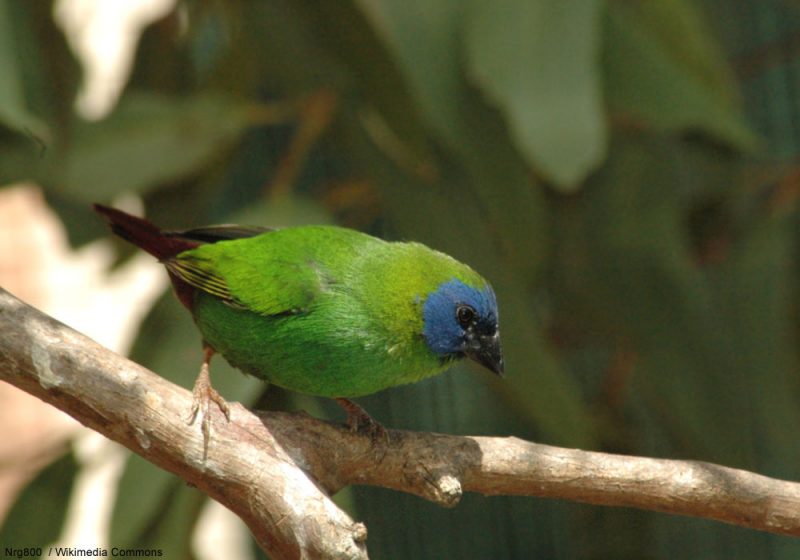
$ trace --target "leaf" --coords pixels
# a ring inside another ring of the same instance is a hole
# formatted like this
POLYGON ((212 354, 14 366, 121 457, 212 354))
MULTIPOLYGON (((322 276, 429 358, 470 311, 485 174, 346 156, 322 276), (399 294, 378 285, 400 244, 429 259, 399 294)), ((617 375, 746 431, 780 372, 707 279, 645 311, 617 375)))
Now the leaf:
POLYGON ((165 495, 166 502, 153 521, 147 531, 130 548, 163 550, 164 558, 192 558, 192 536, 204 505, 209 498, 197 489, 187 486, 185 482, 173 477, 165 495))
POLYGON ((0 128, 0 185, 6 185, 17 182, 35 180, 41 177, 41 168, 46 145, 41 143, 39 139, 29 134, 24 135, 0 128))
POLYGON ((200 172, 232 146, 248 125, 248 111, 244 105, 226 97, 212 94, 199 94, 187 98, 140 94, 130 94, 123 99, 115 112, 108 118, 95 123, 83 123, 76 127, 72 143, 59 170, 58 189, 86 201, 108 200, 119 192, 130 191, 142 192, 168 182, 175 181, 200 172))
POLYGON ((19 496, 9 512, 5 521, 0 530, 0 552, 8 547, 20 548, 27 547, 42 547, 55 541, 59 536, 66 517, 67 510, 78 468, 74 455, 70 452, 61 457, 42 470, 28 485, 19 496))
POLYGON ((255 204, 248 206, 231 217, 232 223, 248 224, 273 228, 281 228, 317 224, 333 224, 332 216, 316 200, 302 196, 290 194, 286 195, 274 196, 255 204))
POLYGON ((765 465, 769 465, 769 475, 784 478, 797 478, 800 453, 793 430, 787 430, 787 426, 800 425, 800 416, 796 396, 797 380, 794 373, 797 367, 797 356, 793 307, 798 283, 795 255, 796 239, 796 214, 788 212, 777 216, 762 216, 736 243, 730 256, 714 274, 720 310, 730 335, 732 347, 736 348, 736 369, 730 372, 737 382, 745 385, 754 438, 765 465))
POLYGON ((341 62, 346 65, 350 79, 357 83, 365 103, 375 107, 391 130, 416 159, 430 156, 425 129, 419 117, 419 112, 403 75, 398 68, 397 62, 379 35, 379 29, 371 26, 363 11, 359 9, 354 0, 331 2, 316 0, 305 0, 292 4, 315 29, 314 35, 327 51, 336 55, 341 62))
POLYGON ((0 0, 0 77, 0 123, 21 133, 28 135, 33 135, 43 139, 51 137, 47 125, 38 117, 29 110, 26 100, 23 69, 19 63, 20 47, 15 40, 15 27, 21 23, 19 18, 14 18, 14 12, 10 9, 9 0, 0 0))
POLYGON ((464 4, 459 0, 385 0, 378 2, 359 0, 358 4, 380 30, 408 83, 411 92, 417 100, 423 118, 455 144, 464 132, 459 126, 460 71, 458 64, 458 35, 464 4))
POLYGON ((737 88, 726 68, 726 62, 707 35, 694 9, 680 0, 658 0, 637 11, 636 6, 621 2, 611 3, 606 13, 604 59, 606 95, 610 108, 615 117, 672 132, 703 132, 739 150, 752 151, 758 144, 757 138, 745 122, 731 95, 737 88), (648 12, 655 7, 658 15, 648 12))
POLYGON ((130 453, 119 482, 111 522, 110 542, 115 546, 125 547, 137 544, 144 534, 155 522, 156 517, 167 507, 177 479, 174 475, 156 467, 136 454, 130 453))
POLYGON ((55 27, 50 12, 50 2, 27 3, 8 0, 0 0, 0 104, 0 184, 8 184, 21 181, 42 179, 46 165, 44 157, 59 139, 63 131, 58 127, 72 111, 71 101, 78 72, 61 33, 55 27))
POLYGON ((9 3, 15 24, 14 32, 17 43, 17 59, 24 76, 24 86, 27 105, 33 113, 46 121, 51 128, 53 145, 58 145, 66 140, 70 120, 74 115, 74 105, 82 75, 80 65, 68 44, 63 31, 56 23, 53 15, 55 0, 46 0, 39 2, 29 2, 14 0, 9 3))
POLYGON ((196 489, 188 487, 185 482, 168 472, 158 468, 136 454, 131 453, 119 482, 111 523, 110 544, 121 548, 162 549, 166 558, 190 558, 191 536, 203 504, 207 497, 196 489))
POLYGON ((626 341, 635 357, 629 385, 630 397, 652 417, 650 422, 632 421, 638 440, 652 446, 640 451, 651 455, 688 454, 701 459, 755 469, 764 453, 787 456, 785 461, 772 460, 772 466, 796 464, 796 455, 780 449, 787 443, 774 422, 791 422, 798 415, 791 404, 794 384, 785 374, 794 367, 789 316, 792 280, 786 265, 789 239, 787 225, 751 228, 742 223, 732 228, 742 240, 722 265, 699 267, 687 238, 686 214, 692 190, 675 188, 689 177, 702 177, 706 183, 729 175, 729 169, 714 170, 717 162, 703 163, 695 151, 673 143, 638 139, 617 143, 608 164, 587 186, 585 198, 562 217, 561 244, 562 267, 551 287, 555 294, 556 317, 573 319, 579 328, 606 339, 626 341))
POLYGON ((52 189, 47 189, 43 191, 48 207, 56 212, 67 232, 70 244, 74 247, 79 247, 94 240, 107 235, 109 231, 107 226, 90 207, 82 200, 77 201, 71 197, 65 196, 52 189))
POLYGON ((473 80, 502 111, 517 145, 530 164, 538 169, 561 190, 573 191, 582 179, 602 161, 607 149, 607 130, 601 95, 600 56, 599 44, 601 5, 600 0, 565 0, 558 2, 520 2, 502 0, 498 2, 470 2, 465 24, 466 68, 473 80))

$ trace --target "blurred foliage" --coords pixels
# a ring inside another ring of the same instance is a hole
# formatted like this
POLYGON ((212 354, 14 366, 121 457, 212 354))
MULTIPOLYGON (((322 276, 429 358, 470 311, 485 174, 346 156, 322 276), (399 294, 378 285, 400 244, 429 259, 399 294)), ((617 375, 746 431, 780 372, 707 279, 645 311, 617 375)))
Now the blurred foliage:
MULTIPOLYGON (((800 479, 797 289, 800 108, 795 92, 800 66, 796 48, 800 17, 796 4, 775 0, 494 2, 450 0, 238 0, 181 0, 171 13, 145 30, 128 85, 113 114, 97 122, 82 121, 73 108, 81 71, 52 20, 50 2, 0 1, 0 181, 38 180, 77 245, 103 234, 87 205, 135 192, 156 222, 175 227, 237 221, 267 225, 337 222, 389 238, 417 239, 470 263, 494 283, 501 305, 508 378, 500 381, 465 365, 436 379, 364 398, 362 403, 387 425, 399 428, 525 437, 556 444, 636 454, 708 460, 790 479, 800 479)), ((699 520, 541 500, 469 496, 454 510, 444 510, 413 497, 373 488, 354 488, 342 501, 370 530, 369 550, 377 558, 797 558, 800 548, 796 541, 699 520)), ((132 456, 120 482, 111 535, 113 545, 159 546, 177 557, 190 557, 189 538, 205 498, 171 476, 132 456)), ((200 364, 199 341, 187 315, 169 295, 150 312, 132 355, 135 360, 188 387, 200 364)), ((59 511, 73 477, 51 478, 48 469, 26 491, 6 525, 17 526, 32 495, 59 511)), ((254 403, 263 387, 216 360, 214 382, 226 397, 254 403)), ((261 404, 320 408, 313 413, 341 418, 328 403, 268 391, 261 404)))
POLYGON ((0 549, 5 553, 6 547, 17 549, 43 547, 57 540, 67 516, 67 511, 76 475, 78 471, 78 465, 71 450, 39 472, 20 495, 8 514, 7 519, 0 529, 0 549))

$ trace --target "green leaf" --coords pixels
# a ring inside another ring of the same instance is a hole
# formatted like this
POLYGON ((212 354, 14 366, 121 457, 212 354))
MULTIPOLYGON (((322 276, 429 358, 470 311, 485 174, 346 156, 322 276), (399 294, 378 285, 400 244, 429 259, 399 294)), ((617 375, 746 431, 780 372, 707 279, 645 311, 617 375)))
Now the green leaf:
POLYGON ((162 508, 152 520, 152 524, 148 529, 130 548, 149 549, 164 550, 164 558, 193 558, 191 543, 197 521, 204 505, 209 498, 197 489, 187 486, 183 480, 173 478, 163 497, 166 498, 162 508))
POLYGON ((753 430, 754 445, 758 450, 767 475, 790 479, 796 478, 800 461, 800 448, 796 444, 796 434, 786 426, 800 425, 800 413, 796 397, 797 379, 794 373, 797 367, 797 355, 793 309, 798 285, 798 272, 795 265, 796 229, 797 213, 788 212, 775 216, 760 217, 732 249, 731 255, 713 275, 717 289, 720 313, 724 316, 732 347, 736 348, 736 369, 730 372, 732 378, 743 385, 747 396, 747 410, 753 430))
POLYGON ((15 182, 35 180, 41 178, 41 168, 46 147, 40 140, 29 133, 25 135, 0 128, 0 185, 7 185, 15 182))
POLYGON ((697 458, 752 469, 765 453, 787 456, 785 464, 796 464, 795 454, 781 450, 791 436, 779 433, 777 423, 793 421, 798 414, 791 403, 794 383, 787 377, 794 355, 789 334, 792 277, 787 274, 788 228, 762 226, 752 233, 743 223, 734 227, 742 247, 734 247, 723 265, 700 267, 688 241, 686 213, 693 190, 685 188, 686 178, 701 177, 705 183, 730 175, 730 169, 716 169, 717 162, 704 162, 695 151, 671 142, 646 142, 640 136, 615 145, 609 162, 587 187, 585 197, 562 217, 560 234, 562 267, 552 288, 556 296, 556 316, 576 321, 576 327, 607 340, 622 341, 634 357, 627 386, 631 399, 651 417, 650 424, 634 420, 631 428, 648 447, 639 451, 648 454, 687 454, 697 458))
POLYGON ((419 108, 425 120, 455 144, 465 131, 459 126, 460 116, 459 104, 461 81, 458 59, 458 36, 464 5, 460 0, 385 0, 378 2, 368 2, 360 0, 359 5, 381 31, 409 85, 410 91, 418 101, 419 108))
POLYGON ((379 35, 379 29, 370 25, 369 21, 353 0, 334 2, 315 0, 305 0, 292 4, 315 29, 314 35, 327 51, 336 54, 339 60, 346 65, 350 77, 358 86, 365 103, 375 107, 388 126, 418 163, 420 158, 430 156, 425 128, 419 117, 419 112, 403 75, 398 67, 397 62, 379 35))
POLYGON ((45 0, 38 2, 27 2, 23 0, 12 0, 8 4, 15 27, 13 31, 17 46, 17 60, 24 78, 23 82, 26 103, 32 113, 45 120, 51 128, 53 145, 58 145, 66 140, 70 120, 74 115, 74 103, 81 80, 81 66, 68 44, 62 29, 57 26, 53 14, 55 0, 45 0))
POLYGON ((693 7, 680 0, 657 0, 638 10, 629 3, 617 2, 611 3, 605 17, 604 57, 606 97, 614 117, 624 121, 676 132, 692 131, 705 133, 735 148, 745 151, 753 150, 758 144, 757 138, 747 125, 731 94, 737 88, 728 71, 726 62, 709 37, 693 7), (655 8, 657 15, 651 13, 655 8))
POLYGON ((29 135, 33 135, 43 139, 51 137, 48 128, 44 122, 30 111, 26 101, 23 70, 19 62, 20 51, 19 46, 15 40, 15 28, 20 22, 13 18, 13 12, 10 8, 8 0, 0 0, 0 77, 0 123, 19 132, 29 135))
POLYGON ((203 504, 207 497, 196 489, 188 487, 185 482, 168 472, 158 468, 136 454, 130 454, 118 486, 111 524, 110 545, 122 548, 151 548, 164 550, 165 557, 176 558, 190 558, 191 536, 203 504))
POLYGON ((502 278, 495 286, 499 293, 502 317, 502 333, 504 349, 507 359, 507 375, 503 382, 496 385, 495 390, 514 406, 515 414, 522 415, 548 437, 562 445, 586 448, 595 447, 597 438, 597 428, 593 423, 591 411, 584 399, 582 388, 550 345, 543 325, 534 320, 532 310, 536 308, 536 295, 528 292, 524 277, 502 278))
POLYGON ((168 182, 175 181, 200 172, 229 149, 249 125, 248 110, 243 104, 220 95, 200 94, 186 98, 139 94, 130 94, 122 100, 115 112, 106 119, 95 123, 83 123, 76 127, 73 140, 57 175, 58 187, 67 193, 87 201, 108 200, 119 192, 130 191, 142 192, 168 182))
POLYGON ((73 113, 73 103, 80 75, 79 67, 66 43, 63 33, 56 27, 52 15, 52 1, 31 2, 0 0, 0 106, 0 185, 29 180, 46 184, 50 163, 46 157, 56 151, 64 142, 73 113))
POLYGON ((42 547, 55 541, 59 536, 66 517, 67 510, 78 468, 77 463, 71 451, 55 461, 40 472, 33 481, 28 484, 9 511, 5 522, 0 529, 0 552, 7 547, 42 547))
POLYGON ((119 480, 111 522, 110 543, 114 546, 124 547, 137 544, 144 534, 154 523, 157 516, 167 507, 177 478, 170 473, 156 467, 136 454, 130 453, 122 475, 119 480))
POLYGON ((257 225, 273 228, 280 228, 318 224, 329 224, 333 221, 329 212, 316 200, 302 196, 291 194, 270 197, 255 205, 250 205, 230 218, 232 223, 257 225))
POLYGON ((579 182, 602 161, 607 149, 607 130, 601 94, 599 38, 601 7, 600 0, 565 0, 558 2, 520 2, 502 0, 497 2, 471 2, 465 22, 466 67, 473 80, 501 109, 517 145, 528 161, 562 190, 574 190, 579 182))

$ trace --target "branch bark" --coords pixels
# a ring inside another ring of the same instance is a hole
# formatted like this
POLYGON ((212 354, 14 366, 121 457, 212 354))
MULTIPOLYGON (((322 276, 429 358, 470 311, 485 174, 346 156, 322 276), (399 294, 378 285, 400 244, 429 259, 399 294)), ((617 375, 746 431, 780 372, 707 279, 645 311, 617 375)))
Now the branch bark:
POLYGON ((300 414, 251 412, 234 402, 230 423, 212 406, 214 430, 205 457, 202 435, 197 425, 190 426, 184 421, 191 407, 191 393, 109 350, 16 299, 0 287, 0 378, 38 397, 195 486, 242 517, 265 552, 277 558, 366 558, 366 528, 336 507, 328 496, 349 484, 377 485, 415 494, 445 506, 455 506, 465 490, 490 495, 522 495, 565 499, 595 504, 631 507, 705 518, 781 534, 800 536, 800 484, 703 462, 643 458, 560 448, 509 438, 451 436, 390 430, 391 444, 374 446, 368 438, 351 433, 345 428, 300 414))

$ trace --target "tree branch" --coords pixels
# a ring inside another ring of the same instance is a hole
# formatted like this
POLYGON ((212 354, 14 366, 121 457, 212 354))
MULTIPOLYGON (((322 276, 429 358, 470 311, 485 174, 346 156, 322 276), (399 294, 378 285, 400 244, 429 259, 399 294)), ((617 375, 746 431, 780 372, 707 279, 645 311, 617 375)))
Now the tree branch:
POLYGON ((243 518, 264 550, 275 558, 366 558, 366 528, 336 507, 327 495, 351 484, 376 485, 413 493, 445 506, 454 506, 466 490, 491 495, 523 495, 565 499, 596 504, 632 507, 711 519, 775 533, 800 536, 800 484, 768 478, 754 473, 701 462, 643 458, 558 448, 510 438, 466 437, 390 430, 391 444, 374 446, 368 438, 353 434, 343 427, 316 420, 304 414, 250 412, 234 403, 230 423, 212 406, 214 428, 205 459, 201 429, 185 421, 192 404, 190 392, 119 356, 21 302, 0 288, 0 378, 38 397, 199 488, 243 518))

